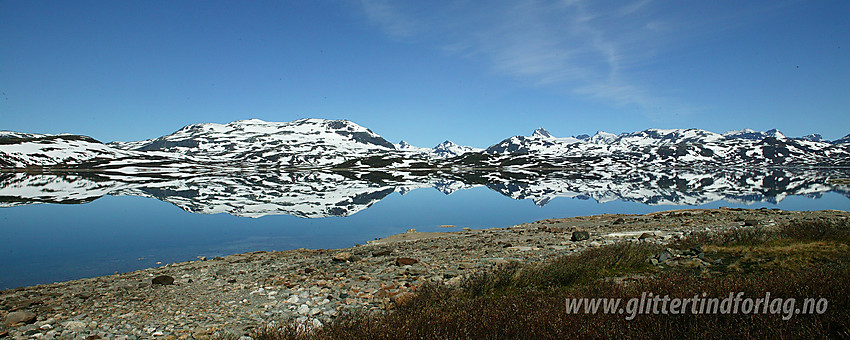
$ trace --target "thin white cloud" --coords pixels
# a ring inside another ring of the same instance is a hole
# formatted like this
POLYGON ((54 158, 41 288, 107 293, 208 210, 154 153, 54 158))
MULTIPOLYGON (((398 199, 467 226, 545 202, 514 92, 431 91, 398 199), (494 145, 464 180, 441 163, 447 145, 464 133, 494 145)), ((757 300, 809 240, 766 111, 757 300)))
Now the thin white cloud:
POLYGON ((394 37, 411 37, 416 31, 414 21, 407 18, 388 0, 361 0, 361 7, 367 17, 372 21, 382 26, 386 33, 394 37))
POLYGON ((661 106, 683 108, 672 100, 652 93, 651 89, 630 77, 634 67, 648 62, 653 50, 663 42, 654 40, 665 38, 665 23, 651 16, 652 0, 639 0, 614 8, 599 8, 598 3, 579 0, 555 1, 535 1, 472 3, 465 3, 442 6, 432 4, 427 7, 415 8, 408 2, 391 3, 386 0, 362 0, 361 5, 366 16, 393 37, 402 37, 428 43, 446 52, 489 63, 494 73, 522 80, 532 86, 542 86, 563 89, 573 95, 623 105, 635 105, 646 108, 661 106))

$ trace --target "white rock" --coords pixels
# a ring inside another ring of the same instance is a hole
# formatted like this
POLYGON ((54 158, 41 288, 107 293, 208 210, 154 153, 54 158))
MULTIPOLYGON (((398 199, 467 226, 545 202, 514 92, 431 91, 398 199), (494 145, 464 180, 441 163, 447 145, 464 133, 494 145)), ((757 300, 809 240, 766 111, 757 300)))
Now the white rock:
POLYGON ((302 305, 298 307, 297 312, 298 314, 305 315, 309 313, 310 311, 310 307, 305 304, 302 304, 302 305))
POLYGON ((61 324, 67 329, 73 331, 81 331, 85 329, 87 324, 81 321, 68 321, 61 324))

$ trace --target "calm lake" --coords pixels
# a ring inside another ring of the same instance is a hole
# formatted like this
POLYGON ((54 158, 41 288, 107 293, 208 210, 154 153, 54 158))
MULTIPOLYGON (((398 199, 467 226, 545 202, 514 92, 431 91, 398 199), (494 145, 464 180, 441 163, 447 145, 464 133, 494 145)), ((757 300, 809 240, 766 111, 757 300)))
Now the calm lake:
POLYGON ((57 175, 13 173, 0 173, 0 231, 4 237, 0 249, 0 289, 97 276, 207 257, 262 250, 347 247, 414 228, 420 231, 447 231, 439 225, 475 228, 504 227, 540 219, 609 213, 645 213, 673 209, 731 207, 758 208, 762 207, 792 210, 850 209, 849 186, 831 184, 830 178, 848 178, 847 170, 766 170, 757 172, 732 170, 672 171, 659 172, 637 171, 619 174, 563 172, 531 173, 347 173, 301 172, 297 173, 185 174, 178 176, 144 176, 73 174, 57 175))

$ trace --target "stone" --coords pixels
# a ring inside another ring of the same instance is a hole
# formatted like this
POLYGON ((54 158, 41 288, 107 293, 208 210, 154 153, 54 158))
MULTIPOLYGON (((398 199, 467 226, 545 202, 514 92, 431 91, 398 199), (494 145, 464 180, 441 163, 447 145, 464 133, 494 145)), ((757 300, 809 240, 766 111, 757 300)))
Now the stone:
POLYGON ((81 321, 68 321, 61 324, 66 328, 66 329, 71 331, 78 332, 84 330, 86 327, 86 323, 85 323, 81 321))
POLYGON ((7 324, 11 324, 24 323, 29 324, 35 322, 36 318, 35 314, 29 311, 16 311, 10 313, 6 315, 5 322, 7 324))
POLYGON ((692 248, 682 252, 682 255, 687 256, 699 256, 704 253, 703 252, 701 248, 702 247, 696 247, 692 248))
POLYGON ((372 252, 372 256, 375 257, 384 256, 388 255, 392 253, 392 250, 379 250, 381 251, 376 251, 372 252))
POLYGON ((392 302, 398 305, 404 304, 408 301, 413 297, 413 293, 407 292, 401 292, 391 297, 392 302))
POLYGON ((461 276, 455 276, 446 281, 446 285, 457 287, 458 285, 459 287, 463 280, 463 277, 461 276))
POLYGON ((590 235, 588 231, 576 231, 571 234, 571 241, 575 242, 580 241, 588 240, 590 237, 590 235))
POLYGON ((625 219, 621 218, 618 218, 612 223, 616 225, 618 224, 621 224, 625 223, 625 219))
POLYGON ((152 284, 167 285, 173 285, 174 283, 174 278, 168 275, 161 275, 152 279, 152 284))
POLYGON ((341 252, 336 254, 333 257, 333 261, 342 262, 350 261, 353 255, 349 252, 341 252))
POLYGON ((310 311, 310 307, 305 304, 303 304, 299 306, 297 310, 297 313, 301 315, 305 315, 309 313, 310 311))
POLYGON ((655 234, 647 232, 643 233, 637 238, 640 240, 649 239, 653 239, 655 238, 655 234))
POLYGON ((744 226, 757 226, 759 225, 759 221, 752 219, 748 219, 744 221, 744 226))
POLYGON ((395 264, 400 266, 407 265, 412 265, 418 263, 419 261, 412 258, 400 257, 396 259, 395 264))

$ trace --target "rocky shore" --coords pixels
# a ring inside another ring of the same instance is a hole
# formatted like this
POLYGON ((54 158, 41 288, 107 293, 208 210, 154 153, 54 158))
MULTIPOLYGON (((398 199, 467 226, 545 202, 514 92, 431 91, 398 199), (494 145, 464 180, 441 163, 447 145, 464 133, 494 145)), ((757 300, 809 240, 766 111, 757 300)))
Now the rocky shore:
POLYGON ((421 233, 414 230, 346 249, 326 250, 301 249, 277 252, 255 252, 167 265, 128 273, 0 291, 0 336, 18 339, 204 339, 227 333, 241 335, 269 323, 295 321, 307 327, 317 327, 350 309, 383 310, 404 299, 428 282, 453 285, 474 272, 512 261, 535 262, 617 242, 645 242, 664 243, 692 232, 754 226, 770 227, 796 221, 824 219, 848 219, 850 213, 843 211, 790 212, 773 209, 678 210, 639 215, 600 215, 545 220, 502 228, 471 230, 446 226, 446 232, 421 233))

